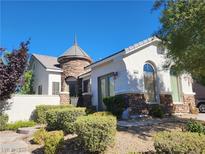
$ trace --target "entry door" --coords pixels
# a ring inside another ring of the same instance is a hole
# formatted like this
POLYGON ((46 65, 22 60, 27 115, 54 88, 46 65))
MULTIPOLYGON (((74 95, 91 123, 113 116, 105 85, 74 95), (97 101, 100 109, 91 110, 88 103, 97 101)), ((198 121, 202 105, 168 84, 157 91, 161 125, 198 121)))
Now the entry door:
POLYGON ((103 100, 105 97, 114 96, 114 78, 112 74, 104 76, 103 76, 99 78, 98 79, 98 98, 99 96, 98 103, 98 109, 101 110, 105 110, 106 108, 103 102, 103 100))

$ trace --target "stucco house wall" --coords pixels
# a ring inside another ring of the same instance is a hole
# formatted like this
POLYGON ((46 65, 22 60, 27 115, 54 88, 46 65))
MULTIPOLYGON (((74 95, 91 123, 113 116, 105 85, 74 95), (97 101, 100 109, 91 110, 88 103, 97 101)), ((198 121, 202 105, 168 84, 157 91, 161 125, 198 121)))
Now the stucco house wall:
MULTIPOLYGON (((117 76, 114 81, 115 85, 114 89, 115 95, 122 94, 144 94, 144 80, 143 67, 146 62, 150 63, 154 66, 156 73, 156 83, 157 102, 155 103, 160 103, 161 95, 171 95, 172 91, 171 87, 170 74, 170 70, 163 69, 163 65, 165 61, 164 54, 158 53, 158 43, 155 41, 151 42, 151 43, 141 47, 142 48, 137 48, 133 46, 126 49, 126 50, 119 53, 106 59, 98 64, 91 67, 91 83, 92 81, 91 87, 92 101, 93 105, 98 106, 98 79, 99 77, 113 72, 117 72, 117 76)), ((180 76, 182 88, 183 95, 189 95, 193 96, 194 94, 192 91, 191 77, 185 73, 184 75, 180 76)), ((172 102, 175 103, 177 102, 172 102)))

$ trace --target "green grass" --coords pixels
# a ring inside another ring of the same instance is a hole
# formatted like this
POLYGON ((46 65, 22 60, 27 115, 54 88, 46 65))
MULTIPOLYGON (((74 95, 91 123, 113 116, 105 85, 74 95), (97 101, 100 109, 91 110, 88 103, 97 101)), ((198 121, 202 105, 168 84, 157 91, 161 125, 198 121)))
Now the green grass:
POLYGON ((36 125, 37 124, 33 121, 15 121, 17 122, 7 124, 5 130, 17 130, 18 128, 27 127, 31 127, 36 125))

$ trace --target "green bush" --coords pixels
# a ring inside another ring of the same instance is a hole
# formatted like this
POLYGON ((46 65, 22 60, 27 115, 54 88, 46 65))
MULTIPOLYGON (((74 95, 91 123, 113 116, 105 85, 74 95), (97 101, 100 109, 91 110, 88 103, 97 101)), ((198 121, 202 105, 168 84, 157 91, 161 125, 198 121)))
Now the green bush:
POLYGON ((186 130, 191 132, 204 133, 205 135, 205 127, 201 122, 194 120, 189 120, 186 125, 186 130))
POLYGON ((67 105, 42 105, 36 106, 36 108, 34 112, 35 121, 38 123, 45 124, 46 122, 46 112, 49 110, 54 109, 58 109, 67 108, 74 107, 73 105, 69 104, 67 105))
POLYGON ((59 150, 62 145, 64 140, 64 136, 63 131, 54 131, 52 132, 48 132, 45 139, 44 153, 47 154, 54 154, 58 153, 59 150))
POLYGON ((4 114, 1 114, 0 117, 0 131, 3 130, 7 129, 6 128, 6 127, 8 120, 8 115, 4 114))
POLYGON ((96 106, 90 106, 86 107, 86 114, 91 114, 96 112, 96 106))
POLYGON ((119 117, 120 119, 123 112, 127 107, 128 106, 125 102, 125 100, 123 96, 119 95, 116 96, 108 97, 107 97, 103 99, 104 104, 105 104, 107 111, 111 112, 114 115, 119 119, 119 117))
POLYGON ((45 143, 45 139, 47 134, 47 131, 43 128, 40 129, 33 134, 33 139, 34 143, 39 144, 44 144, 45 143))
POLYGON ((101 112, 96 112, 91 115, 98 116, 105 116, 114 115, 110 112, 105 111, 101 112))
POLYGON ((196 133, 186 132, 159 132, 161 133, 157 133, 154 137, 154 146, 157 153, 175 154, 186 154, 191 153, 200 154, 205 153, 205 135, 200 134, 196 133))
POLYGON ((165 113, 164 111, 164 107, 161 105, 153 105, 149 111, 149 115, 151 115, 153 117, 159 118, 163 118, 165 113))
POLYGON ((6 126, 6 130, 17 130, 18 128, 27 127, 31 127, 36 125, 37 124, 33 121, 15 121, 17 122, 7 124, 6 126))
POLYGON ((76 119, 80 116, 82 116, 86 114, 85 112, 85 108, 83 108, 77 107, 79 108, 74 107, 72 108, 60 109, 56 109, 47 111, 46 117, 47 127, 48 130, 62 130, 66 133, 73 133, 74 129, 74 123, 76 119))
POLYGON ((85 151, 92 152, 102 152, 106 149, 108 145, 112 145, 114 143, 114 139, 116 131, 116 118, 113 116, 99 116, 96 118, 97 117, 93 115, 89 115, 87 116, 82 116, 77 119, 75 123, 76 130, 75 131, 75 132, 78 136, 78 143, 83 147, 85 151))

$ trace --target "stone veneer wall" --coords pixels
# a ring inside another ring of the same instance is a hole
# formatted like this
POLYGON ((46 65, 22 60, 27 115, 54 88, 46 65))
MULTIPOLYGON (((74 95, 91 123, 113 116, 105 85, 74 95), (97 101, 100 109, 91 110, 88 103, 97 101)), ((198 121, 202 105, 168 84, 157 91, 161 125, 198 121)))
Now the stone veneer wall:
POLYGON ((184 95, 183 98, 183 104, 174 104, 173 112, 176 113, 190 113, 190 109, 193 108, 195 108, 195 99, 194 95, 184 95))
POLYGON ((171 114, 173 111, 173 105, 172 96, 169 94, 160 94, 160 104, 164 105, 165 108, 165 112, 171 114))
POLYGON ((60 94, 60 104, 66 104, 70 102, 69 92, 60 92, 59 96, 60 94))
POLYGON ((130 110, 130 114, 132 115, 133 114, 148 114, 148 105, 145 101, 145 99, 144 94, 126 93, 128 94, 119 94, 124 97, 125 101, 125 103, 129 106, 130 110))
MULTIPOLYGON (((190 107, 194 107, 195 105, 195 99, 193 95, 184 95, 183 100, 184 100, 183 104, 173 104, 172 97, 170 94, 160 94, 160 104, 164 105, 165 109, 165 112, 169 114, 174 113, 189 113, 190 111, 190 107)), ((126 94, 119 94, 122 95, 125 99, 125 103, 127 103, 130 108, 130 114, 148 114, 149 108, 155 105, 150 104, 147 104, 145 99, 144 94, 130 93, 126 94)))
MULTIPOLYGON (((70 59, 65 62, 61 64, 61 69, 62 67, 63 71, 61 75, 61 81, 63 81, 67 78, 66 77, 72 76, 76 78, 77 80, 77 78, 80 74, 84 73, 84 67, 90 64, 91 63, 84 59, 78 59, 72 58, 74 59, 70 59)), ((61 87, 62 87, 61 91, 64 91, 64 89, 62 89, 68 85, 63 85, 67 83, 63 82, 60 82, 62 83, 61 87)))

